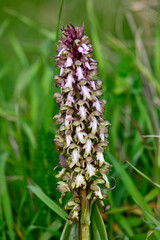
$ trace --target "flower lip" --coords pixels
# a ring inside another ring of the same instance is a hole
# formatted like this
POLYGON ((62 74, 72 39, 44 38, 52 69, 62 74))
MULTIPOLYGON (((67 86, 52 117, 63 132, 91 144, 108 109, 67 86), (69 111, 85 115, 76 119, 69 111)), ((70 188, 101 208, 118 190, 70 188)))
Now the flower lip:
POLYGON ((78 81, 82 80, 83 79, 84 79, 83 71, 81 67, 79 65, 77 68, 76 74, 78 78, 78 81))
POLYGON ((91 177, 95 175, 95 167, 90 163, 88 163, 87 166, 87 172, 90 178, 91 177))
POLYGON ((71 57, 68 57, 65 63, 65 66, 66 68, 72 66, 73 65, 73 61, 71 57))
POLYGON ((75 81, 71 73, 69 73, 66 80, 66 83, 64 87, 67 88, 67 87, 72 88, 72 85, 75 81))

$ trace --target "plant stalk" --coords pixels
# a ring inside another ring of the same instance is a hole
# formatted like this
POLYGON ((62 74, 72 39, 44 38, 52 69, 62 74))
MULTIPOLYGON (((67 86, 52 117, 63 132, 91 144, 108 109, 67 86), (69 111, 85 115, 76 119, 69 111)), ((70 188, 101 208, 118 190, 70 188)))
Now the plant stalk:
POLYGON ((79 240, 91 240, 90 231, 90 207, 89 200, 86 199, 87 194, 87 190, 85 189, 80 189, 81 201, 80 199, 81 203, 81 208, 79 224, 79 240))

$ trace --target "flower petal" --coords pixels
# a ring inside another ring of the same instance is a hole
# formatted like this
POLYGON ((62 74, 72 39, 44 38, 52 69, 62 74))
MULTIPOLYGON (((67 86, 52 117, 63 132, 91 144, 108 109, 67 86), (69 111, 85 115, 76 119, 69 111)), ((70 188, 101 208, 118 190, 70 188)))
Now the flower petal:
POLYGON ((73 61, 72 58, 68 57, 65 63, 65 67, 69 67, 73 65, 73 61))
POLYGON ((79 65, 77 68, 76 74, 78 78, 79 81, 83 79, 84 79, 83 71, 81 67, 79 65))

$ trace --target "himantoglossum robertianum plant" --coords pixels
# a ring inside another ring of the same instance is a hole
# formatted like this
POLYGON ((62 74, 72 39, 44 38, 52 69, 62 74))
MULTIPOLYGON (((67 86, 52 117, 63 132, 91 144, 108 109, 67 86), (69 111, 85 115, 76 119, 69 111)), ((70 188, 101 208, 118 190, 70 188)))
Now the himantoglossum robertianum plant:
POLYGON ((101 98, 103 95, 101 91, 102 87, 102 81, 98 79, 98 71, 97 61, 93 58, 92 51, 93 53, 92 45, 90 44, 88 36, 84 35, 84 24, 82 27, 78 26, 74 28, 73 25, 69 25, 67 29, 63 28, 58 45, 56 60, 56 67, 60 69, 60 74, 55 76, 56 87, 60 88, 60 92, 55 94, 56 100, 60 108, 59 114, 53 117, 57 119, 56 123, 61 125, 55 137, 55 142, 58 146, 60 153, 60 160, 59 165, 62 169, 58 173, 57 177, 61 179, 58 183, 57 189, 61 192, 60 203, 67 192, 71 192, 73 196, 68 202, 64 209, 71 209, 69 219, 71 224, 75 218, 78 222, 80 217, 81 223, 87 220, 89 225, 89 214, 91 203, 94 199, 98 199, 102 201, 106 196, 106 189, 110 189, 110 185, 107 176, 111 168, 110 164, 104 160, 104 150, 108 150, 108 131, 107 127, 111 124, 104 118, 104 113, 106 100, 101 98))

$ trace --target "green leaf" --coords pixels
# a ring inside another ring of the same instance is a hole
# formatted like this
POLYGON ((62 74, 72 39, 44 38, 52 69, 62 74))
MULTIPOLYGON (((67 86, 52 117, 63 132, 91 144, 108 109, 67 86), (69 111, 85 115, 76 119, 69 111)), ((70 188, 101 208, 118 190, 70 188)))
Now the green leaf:
POLYGON ((69 226, 69 221, 67 221, 64 227, 60 240, 72 240, 76 239, 74 240, 78 239, 78 223, 74 222, 70 225, 69 226))
POLYGON ((50 31, 49 30, 39 26, 39 25, 26 16, 22 14, 21 14, 13 9, 5 7, 7 8, 4 9, 4 13, 5 12, 10 15, 18 19, 25 24, 30 27, 37 31, 47 38, 52 40, 55 41, 55 37, 56 37, 55 33, 50 31))
POLYGON ((139 170, 129 162, 127 161, 128 164, 137 172, 142 176, 153 184, 157 187, 160 188, 160 184, 157 183, 152 180, 147 176, 139 170))
POLYGON ((22 47, 20 43, 16 37, 14 33, 12 33, 10 39, 11 45, 12 45, 15 52, 19 60, 22 65, 25 69, 25 66, 28 66, 28 60, 25 53, 23 48, 22 47))
POLYGON ((28 187, 39 199, 56 213, 58 214, 56 215, 58 215, 65 220, 66 220, 67 216, 68 217, 67 213, 63 212, 63 210, 52 200, 37 186, 28 186, 28 187))
MULTIPOLYGON (((128 192, 132 197, 137 204, 138 205, 139 205, 143 212, 143 213, 147 220, 151 220, 152 221, 157 225, 158 223, 156 219, 154 218, 153 213, 151 209, 140 192, 137 188, 132 179, 121 164, 115 159, 112 154, 106 151, 107 156, 109 157, 112 163, 116 170, 120 175, 119 175, 122 181, 128 192)), ((156 235, 156 239, 159 239, 159 237, 157 233, 155 232, 154 234, 156 235)))
POLYGON ((154 48, 155 55, 154 68, 157 79, 158 81, 160 78, 160 26, 157 31, 156 37, 155 40, 155 50, 154 48))
POLYGON ((8 156, 8 153, 4 153, 4 154, 0 156, 0 197, 2 200, 2 204, 4 209, 4 213, 7 225, 9 232, 9 236, 11 240, 14 240, 13 220, 11 205, 11 203, 9 195, 5 178, 5 163, 8 156))
MULTIPOLYGON (((129 193, 132 197, 134 199, 135 199, 139 206, 152 215, 153 215, 153 213, 143 197, 140 192, 137 188, 132 179, 121 164, 115 159, 112 154, 106 151, 107 156, 108 156, 116 170, 118 172, 121 179, 124 185, 129 193)), ((144 214, 146 215, 145 212, 144 214)))
POLYGON ((61 223, 60 219, 56 219, 53 223, 49 225, 45 232, 40 236, 40 240, 47 240, 51 239, 54 235, 54 232, 60 232, 59 230, 62 226, 62 221, 61 223))
POLYGON ((92 208, 91 221, 91 235, 93 240, 108 240, 108 238, 105 226, 98 207, 95 203, 92 208))

